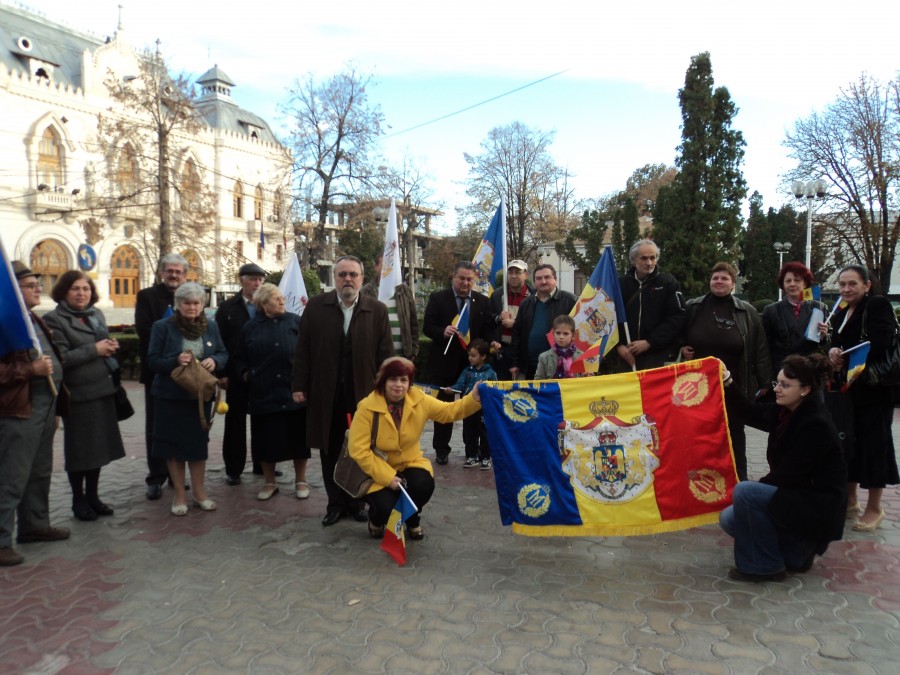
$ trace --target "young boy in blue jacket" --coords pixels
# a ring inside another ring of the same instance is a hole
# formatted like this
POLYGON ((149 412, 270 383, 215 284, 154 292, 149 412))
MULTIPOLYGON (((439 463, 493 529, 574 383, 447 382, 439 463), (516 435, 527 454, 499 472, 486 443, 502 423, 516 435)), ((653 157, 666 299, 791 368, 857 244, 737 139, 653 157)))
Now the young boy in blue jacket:
MULTIPOLYGON (((482 470, 489 470, 493 467, 482 412, 480 411, 463 419, 463 438, 465 445, 466 460, 463 468, 473 468, 480 465, 482 470)), ((478 338, 470 343, 468 349, 468 360, 470 365, 461 373, 457 381, 450 389, 463 395, 468 394, 479 381, 497 381, 497 374, 486 362, 489 355, 489 345, 485 340, 478 338)))

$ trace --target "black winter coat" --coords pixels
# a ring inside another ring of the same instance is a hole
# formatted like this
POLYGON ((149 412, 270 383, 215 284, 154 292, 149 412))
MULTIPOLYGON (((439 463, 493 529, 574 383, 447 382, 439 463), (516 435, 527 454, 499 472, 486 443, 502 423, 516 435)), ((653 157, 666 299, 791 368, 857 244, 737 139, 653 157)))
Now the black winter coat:
POLYGON ((289 312, 277 317, 268 317, 260 310, 252 320, 245 323, 235 348, 230 370, 235 378, 245 384, 249 398, 249 412, 253 415, 262 415, 298 409, 306 405, 292 402, 292 372, 300 324, 300 317, 289 312))
MULTIPOLYGON (((628 322, 630 341, 647 340, 651 346, 650 350, 636 357, 637 369, 644 369, 663 366, 677 350, 678 340, 684 320, 684 309, 679 284, 672 275, 661 272, 658 267, 643 282, 636 277, 636 270, 633 266, 626 274, 620 277, 620 288, 628 322)), ((619 329, 619 339, 623 345, 626 341, 626 333, 621 323, 619 329)))

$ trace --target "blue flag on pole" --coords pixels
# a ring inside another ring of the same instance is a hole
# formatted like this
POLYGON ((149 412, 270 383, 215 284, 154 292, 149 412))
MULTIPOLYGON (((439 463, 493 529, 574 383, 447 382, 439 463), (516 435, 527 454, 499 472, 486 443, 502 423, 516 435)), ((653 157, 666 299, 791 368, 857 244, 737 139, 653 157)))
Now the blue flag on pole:
POLYGON ((33 327, 27 313, 18 283, 12 268, 11 262, 0 241, 0 357, 15 351, 34 348, 38 348, 33 327))
POLYGON ((489 297, 497 285, 497 274, 505 269, 506 263, 506 253, 505 212, 504 203, 501 201, 490 223, 489 227, 478 248, 472 261, 477 269, 477 277, 473 289, 489 297))

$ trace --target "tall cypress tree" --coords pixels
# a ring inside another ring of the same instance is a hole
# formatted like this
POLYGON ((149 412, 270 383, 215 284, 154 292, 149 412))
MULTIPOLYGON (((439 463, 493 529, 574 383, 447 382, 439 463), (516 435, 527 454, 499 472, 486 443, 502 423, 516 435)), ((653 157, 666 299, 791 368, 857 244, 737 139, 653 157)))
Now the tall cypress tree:
POLYGON ((710 56, 707 51, 692 57, 679 98, 682 114, 682 138, 675 164, 679 172, 672 184, 661 189, 655 206, 653 235, 666 260, 666 269, 678 279, 687 298, 707 292, 711 267, 719 260, 737 263, 737 243, 742 223, 741 203, 746 194, 746 186, 741 169, 745 143, 741 132, 732 128, 732 122, 737 110, 726 87, 714 87, 710 56))

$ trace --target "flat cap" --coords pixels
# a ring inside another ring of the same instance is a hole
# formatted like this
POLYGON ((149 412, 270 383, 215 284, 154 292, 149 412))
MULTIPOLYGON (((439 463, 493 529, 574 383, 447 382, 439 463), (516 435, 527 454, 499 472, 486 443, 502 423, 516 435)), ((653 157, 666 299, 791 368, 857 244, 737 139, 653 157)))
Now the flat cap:
POLYGON ((258 265, 254 263, 248 263, 243 265, 239 269, 239 276, 266 276, 266 271, 258 265))

